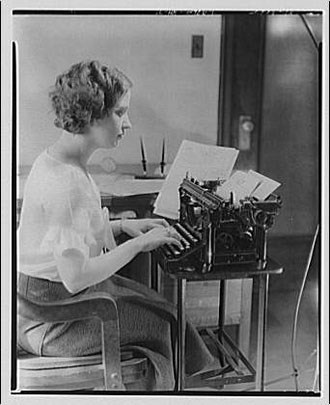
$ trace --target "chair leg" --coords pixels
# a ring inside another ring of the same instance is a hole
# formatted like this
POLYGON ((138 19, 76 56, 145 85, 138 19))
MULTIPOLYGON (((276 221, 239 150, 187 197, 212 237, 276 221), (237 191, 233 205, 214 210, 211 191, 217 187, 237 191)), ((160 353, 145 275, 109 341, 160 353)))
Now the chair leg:
POLYGON ((102 323, 103 332, 102 335, 102 349, 104 369, 105 379, 105 386, 106 390, 125 390, 122 380, 121 370, 120 353, 119 326, 118 320, 111 320, 102 323), (118 333, 114 333, 115 330, 118 333), (106 340, 107 344, 104 344, 106 340))

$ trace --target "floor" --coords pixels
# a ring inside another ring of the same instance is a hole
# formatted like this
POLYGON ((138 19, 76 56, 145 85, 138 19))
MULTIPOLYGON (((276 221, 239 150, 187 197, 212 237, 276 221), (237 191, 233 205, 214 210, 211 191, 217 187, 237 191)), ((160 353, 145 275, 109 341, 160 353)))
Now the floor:
MULTIPOLYGON (((295 390, 295 382, 293 377, 275 382, 278 378, 292 375, 291 348, 292 330, 296 305, 311 247, 313 236, 309 237, 289 238, 284 239, 280 238, 271 241, 269 247, 269 254, 275 257, 283 266, 285 271, 282 275, 271 277, 269 287, 269 301, 267 343, 266 388, 273 391, 284 390, 295 390)), ((302 391, 313 390, 313 384, 317 359, 317 351, 319 316, 318 311, 318 287, 319 273, 318 246, 317 244, 306 282, 301 301, 298 317, 296 337, 296 364, 299 372, 298 389, 302 391)))
MULTIPOLYGON (((296 391, 295 380, 292 375, 291 347, 292 331, 296 304, 312 242, 313 236, 308 237, 274 238, 270 240, 268 250, 270 255, 283 265, 284 269, 283 274, 270 277, 269 290, 268 327, 267 333, 265 391, 296 391)), ((319 318, 318 307, 319 253, 319 247, 317 243, 302 297, 298 318, 296 341, 296 364, 298 371, 298 391, 318 391, 318 384, 314 385, 315 373, 317 361, 317 347, 319 318)), ((254 326, 257 318, 257 294, 253 292, 252 326, 250 356, 251 363, 255 366, 256 354, 256 334, 254 326)), ((220 391, 248 391, 254 389, 248 384, 226 386, 220 391)))

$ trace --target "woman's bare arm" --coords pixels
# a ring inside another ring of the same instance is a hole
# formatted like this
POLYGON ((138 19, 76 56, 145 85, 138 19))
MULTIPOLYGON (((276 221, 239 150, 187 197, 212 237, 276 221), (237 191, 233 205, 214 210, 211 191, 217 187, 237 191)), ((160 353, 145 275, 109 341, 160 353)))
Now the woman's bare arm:
POLYGON ((80 251, 73 249, 67 249, 60 255, 56 257, 57 264, 59 273, 64 284, 69 291, 73 293, 79 292, 85 288, 96 284, 106 279, 130 262, 138 253, 151 251, 163 244, 167 243, 176 245, 180 247, 179 237, 176 233, 170 234, 168 228, 162 227, 158 227, 135 238, 129 240, 118 246, 109 252, 105 254, 96 257, 90 258, 87 261, 80 251))

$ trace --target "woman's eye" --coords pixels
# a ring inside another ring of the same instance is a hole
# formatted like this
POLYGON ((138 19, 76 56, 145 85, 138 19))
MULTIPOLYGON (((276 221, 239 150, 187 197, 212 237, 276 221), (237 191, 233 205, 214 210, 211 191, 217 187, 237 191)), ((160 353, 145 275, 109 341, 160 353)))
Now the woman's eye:
POLYGON ((116 110, 116 114, 120 117, 122 117, 125 113, 126 112, 122 110, 118 110, 117 112, 116 110))

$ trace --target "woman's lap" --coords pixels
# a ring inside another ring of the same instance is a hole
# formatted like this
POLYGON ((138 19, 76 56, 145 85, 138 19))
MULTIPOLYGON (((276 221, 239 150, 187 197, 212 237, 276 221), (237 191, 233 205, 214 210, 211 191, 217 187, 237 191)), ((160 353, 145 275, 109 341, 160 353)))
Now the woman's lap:
MULTIPOLYGON (((160 354, 164 361, 168 363, 167 367, 173 367, 173 358, 176 335, 175 307, 154 291, 143 285, 115 274, 108 279, 86 290, 83 294, 91 292, 100 291, 110 294, 116 301, 118 310, 120 333, 120 341, 122 346, 130 345, 139 346, 149 351, 160 354)), ((94 354, 101 352, 101 325, 99 320, 95 319, 63 323, 45 324, 38 324, 32 321, 20 319, 19 343, 24 349, 40 355, 69 357, 94 354)), ((206 365, 211 361, 211 356, 194 328, 188 322, 186 338, 187 357, 186 369, 189 374, 197 371, 206 365)), ((43 298, 47 295, 43 291, 43 298)))

